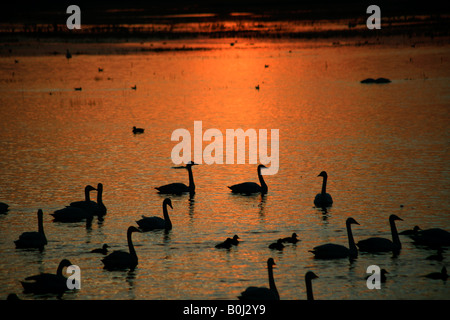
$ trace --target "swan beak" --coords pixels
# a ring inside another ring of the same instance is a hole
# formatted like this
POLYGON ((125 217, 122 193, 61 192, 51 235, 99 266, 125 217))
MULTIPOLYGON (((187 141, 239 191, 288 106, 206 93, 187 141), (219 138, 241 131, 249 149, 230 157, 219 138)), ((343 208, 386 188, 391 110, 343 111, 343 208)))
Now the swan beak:
POLYGON ((172 210, 173 210, 172 204, 168 204, 172 210))

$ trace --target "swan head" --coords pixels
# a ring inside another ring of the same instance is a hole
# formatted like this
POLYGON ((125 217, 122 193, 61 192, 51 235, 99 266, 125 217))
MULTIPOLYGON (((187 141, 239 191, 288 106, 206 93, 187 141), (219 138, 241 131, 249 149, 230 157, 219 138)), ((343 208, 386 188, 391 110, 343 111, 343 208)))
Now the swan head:
POLYGON ((306 280, 310 280, 314 279, 319 278, 314 272, 310 271, 309 271, 305 274, 305 278, 306 280))
POLYGON ((322 177, 327 178, 328 175, 327 175, 326 171, 322 171, 318 176, 318 177, 322 177))
POLYGON ((170 198, 166 198, 165 200, 164 198, 163 205, 167 205, 172 209, 173 209, 171 200, 170 198))
POLYGON ((90 185, 88 185, 85 187, 85 191, 89 192, 94 190, 98 190, 97 189, 90 185))
POLYGON ((402 219, 396 215, 395 214, 391 214, 393 215, 390 215, 389 220, 391 222, 398 220, 403 221, 403 219, 402 219))
POLYGON ((61 260, 61 261, 59 265, 59 269, 60 267, 62 270, 62 268, 71 266, 72 264, 68 259, 65 259, 61 260))
POLYGON ((268 267, 272 267, 272 266, 276 265, 276 264, 273 258, 269 258, 267 262, 268 266, 268 267))
POLYGON ((192 161, 190 161, 186 164, 186 168, 193 167, 191 166, 197 165, 198 165, 198 164, 192 161))
POLYGON ((42 209, 38 209, 37 215, 39 216, 37 217, 43 217, 43 213, 42 209))
POLYGON ((355 219, 350 217, 350 219, 349 217, 346 221, 347 225, 354 224, 359 225, 359 224, 355 219))
POLYGON ((127 231, 129 233, 136 232, 140 232, 142 231, 137 228, 133 226, 130 226, 127 231))
POLYGON ((93 190, 97 190, 99 192, 103 191, 103 184, 102 183, 98 183, 97 187, 98 188, 93 190))

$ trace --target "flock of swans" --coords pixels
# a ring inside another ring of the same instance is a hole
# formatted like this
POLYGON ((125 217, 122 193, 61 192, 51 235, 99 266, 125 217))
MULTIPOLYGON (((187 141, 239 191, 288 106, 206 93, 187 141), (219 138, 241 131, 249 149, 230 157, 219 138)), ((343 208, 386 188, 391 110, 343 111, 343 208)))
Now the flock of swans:
MULTIPOLYGON (((317 246, 308 251, 317 259, 340 259, 345 258, 356 259, 359 252, 375 253, 380 252, 392 252, 396 255, 400 254, 401 246, 400 238, 395 223, 403 219, 392 213, 389 218, 392 239, 373 237, 355 242, 352 232, 351 225, 360 225, 354 218, 350 217, 346 219, 346 226, 348 241, 348 247, 341 244, 328 243, 317 246)), ((127 269, 134 270, 138 264, 138 257, 132 241, 132 234, 136 232, 147 232, 157 230, 171 231, 172 225, 168 211, 168 206, 173 210, 171 198, 165 198, 162 205, 163 217, 156 216, 150 217, 143 216, 140 220, 136 221, 138 227, 128 226, 127 233, 128 252, 122 251, 115 251, 107 255, 109 245, 105 244, 101 248, 90 251, 106 255, 101 261, 107 270, 127 269)), ((77 201, 51 214, 56 222, 67 222, 92 221, 94 216, 103 217, 108 212, 102 200, 103 186, 100 182, 96 188, 89 185, 85 187, 85 200, 77 201), (97 201, 92 201, 89 194, 93 191, 97 191, 97 201)), ((25 292, 42 293, 48 292, 61 294, 67 289, 66 278, 63 274, 63 268, 72 264, 64 258, 59 265, 56 274, 43 273, 25 278, 21 283, 25 292)), ((440 228, 435 228, 423 230, 416 225, 413 230, 406 230, 400 233, 411 237, 416 244, 423 245, 433 248, 438 248, 438 254, 427 258, 442 261, 442 247, 450 246, 450 233, 440 228)), ((280 296, 276 287, 273 273, 274 259, 270 257, 267 261, 269 287, 248 287, 238 298, 244 300, 279 300, 280 296)), ((32 248, 43 249, 47 244, 43 223, 43 212, 40 208, 37 213, 38 223, 38 232, 24 232, 15 242, 16 248, 32 248)), ((189 185, 181 183, 173 183, 155 188, 161 194, 172 194, 195 193, 195 187, 192 169, 194 162, 190 162, 185 166, 175 168, 183 168, 188 171, 189 185)), ((258 165, 257 172, 260 184, 253 182, 246 182, 227 187, 234 193, 246 195, 254 193, 268 193, 268 187, 260 171, 266 166, 258 165)), ((323 170, 318 176, 323 178, 321 191, 314 199, 315 206, 323 208, 332 206, 333 200, 331 196, 326 190, 328 175, 323 170)), ((295 232, 290 237, 282 238, 271 244, 268 248, 282 250, 285 242, 294 244, 301 240, 295 232)), ((313 299, 312 280, 319 277, 313 272, 309 271, 304 275, 308 301, 313 299)), ((216 245, 218 249, 228 249, 239 244, 239 236, 234 234, 233 238, 228 238, 223 242, 216 245)), ((441 271, 426 275, 428 278, 446 280, 448 277, 445 265, 441 271)), ((0 209, 5 213, 8 209, 8 204, 0 203, 0 209)), ((387 271, 383 269, 381 277, 385 282, 387 271)))

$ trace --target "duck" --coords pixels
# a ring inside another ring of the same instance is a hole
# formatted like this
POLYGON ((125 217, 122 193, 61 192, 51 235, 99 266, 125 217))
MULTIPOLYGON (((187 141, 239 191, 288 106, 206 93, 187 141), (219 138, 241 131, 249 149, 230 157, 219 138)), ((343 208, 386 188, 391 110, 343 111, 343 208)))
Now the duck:
POLYGON ((447 231, 440 228, 433 228, 429 229, 421 230, 416 234, 410 236, 413 240, 415 245, 423 245, 431 247, 435 247, 450 246, 450 233, 447 231))
POLYGON ((131 87, 132 90, 136 90, 137 88, 137 86, 135 85, 131 87))
POLYGON ((197 165, 199 164, 192 162, 194 161, 190 161, 186 166, 175 167, 173 167, 178 169, 183 168, 187 169, 189 177, 189 185, 187 186, 183 183, 173 183, 165 185, 158 187, 154 188, 159 191, 157 192, 160 194, 175 194, 179 195, 185 193, 195 194, 195 187, 192 170, 192 166, 197 165))
POLYGON ((0 202, 0 214, 6 214, 9 209, 9 205, 3 202, 0 202))
POLYGON ((440 279, 446 281, 448 277, 447 271, 445 266, 444 265, 440 272, 433 272, 426 275, 424 276, 431 279, 438 280, 440 279))
POLYGON ((318 278, 318 277, 314 272, 310 271, 308 271, 305 275, 305 281, 307 292, 307 299, 308 301, 312 301, 314 300, 312 286, 312 280, 318 278))
POLYGON ((292 243, 294 244, 298 242, 299 241, 301 240, 298 239, 298 235, 294 232, 295 233, 292 233, 291 237, 286 237, 281 239, 282 241, 282 243, 292 243))
POLYGON ((285 246, 284 247, 282 239, 278 239, 276 242, 272 243, 268 246, 271 249, 282 250, 285 246))
POLYGON ((391 230, 392 237, 392 241, 388 239, 379 237, 372 237, 358 242, 357 245, 360 251, 367 252, 387 252, 391 251, 395 253, 399 252, 402 246, 399 238, 395 223, 397 220, 404 221, 396 215, 392 213, 389 217, 389 221, 391 230))
POLYGON ((47 246, 47 240, 44 232, 43 221, 43 212, 40 208, 37 213, 38 221, 38 232, 25 232, 20 235, 18 240, 14 241, 17 248, 34 248, 43 249, 46 244, 47 246))
POLYGON ((155 216, 151 217, 142 216, 142 220, 136 221, 142 231, 147 231, 163 229, 168 230, 172 230, 172 224, 168 214, 167 205, 173 210, 171 199, 166 197, 163 202, 163 213, 164 219, 160 217, 155 216))
POLYGON ((313 253, 317 259, 334 259, 347 258, 355 259, 358 255, 358 250, 355 244, 352 233, 351 226, 353 224, 360 225, 354 218, 350 217, 346 219, 346 225, 349 247, 349 248, 342 245, 330 243, 314 247, 313 250, 308 251, 313 253))
POLYGON ((239 300, 280 300, 279 294, 275 284, 273 273, 273 266, 276 265, 273 258, 269 258, 267 261, 268 272, 269 284, 269 288, 265 287, 255 287, 253 286, 249 287, 238 296, 239 300))
POLYGON ((90 253, 100 253, 104 255, 106 255, 108 252, 109 245, 105 243, 106 244, 103 244, 102 248, 99 248, 91 250, 90 253))
POLYGON ((104 269, 109 270, 115 270, 130 269, 132 272, 138 264, 138 257, 134 248, 132 240, 132 232, 142 232, 134 226, 130 226, 127 230, 127 237, 129 252, 121 251, 122 250, 117 250, 111 253, 107 256, 101 260, 104 265, 104 269))
POLYGON ((399 232, 399 235, 414 235, 418 234, 418 233, 421 229, 420 227, 416 225, 413 229, 403 230, 405 231, 399 232))
POLYGON ((133 126, 132 132, 135 134, 140 134, 144 133, 144 130, 146 129, 142 128, 138 128, 135 126, 133 126))
POLYGON ((239 243, 239 240, 237 239, 240 239, 238 235, 235 234, 231 240, 232 245, 236 245, 236 247, 239 243))
POLYGON ((254 182, 246 182, 229 186, 227 187, 232 190, 230 191, 233 193, 237 193, 249 195, 249 194, 258 193, 265 194, 268 192, 268 188, 261 173, 261 170, 267 167, 261 164, 257 166, 257 172, 260 184, 262 185, 259 185, 254 182))
POLYGON ((215 248, 222 249, 222 248, 226 249, 230 249, 231 248, 233 244, 232 241, 233 241, 231 237, 230 239, 229 236, 225 241, 215 245, 215 248))
POLYGON ((322 188, 322 189, 321 193, 317 194, 315 197, 314 201, 314 205, 317 207, 324 208, 332 206, 333 202, 333 200, 330 194, 326 192, 326 189, 328 176, 326 171, 322 171, 318 176, 319 177, 323 177, 322 188))
POLYGON ((71 261, 64 259, 59 263, 56 274, 47 273, 43 273, 25 278, 25 281, 20 281, 24 289, 24 293, 32 293, 37 294, 50 293, 61 294, 68 290, 67 282, 67 278, 63 274, 63 269, 72 265, 71 261))

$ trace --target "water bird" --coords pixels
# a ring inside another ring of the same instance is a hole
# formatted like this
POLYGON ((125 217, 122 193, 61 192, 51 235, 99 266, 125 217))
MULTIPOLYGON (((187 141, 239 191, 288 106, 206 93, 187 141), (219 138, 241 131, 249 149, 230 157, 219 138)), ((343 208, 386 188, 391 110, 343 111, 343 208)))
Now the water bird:
POLYGON ((51 214, 54 218, 53 222, 77 222, 82 221, 86 219, 87 221, 92 220, 94 213, 92 208, 95 202, 90 200, 90 192, 97 189, 88 184, 84 189, 85 195, 85 200, 81 201, 71 202, 70 206, 66 206, 65 208, 58 210, 51 214))
POLYGON ((228 237, 225 241, 215 245, 215 248, 222 249, 222 248, 226 249, 230 249, 231 248, 233 244, 232 242, 232 238, 230 238, 228 237))
POLYGON ((67 49, 66 53, 66 57, 67 59, 71 59, 72 57, 72 56, 69 50, 67 49))
POLYGON ((389 218, 390 227, 392 236, 392 241, 388 239, 379 237, 374 237, 359 241, 357 245, 360 251, 369 252, 387 252, 392 251, 397 254, 401 248, 401 244, 395 223, 397 220, 404 221, 396 215, 392 214, 389 218))
POLYGON ((237 245, 239 244, 239 240, 237 239, 240 239, 238 235, 234 235, 232 239, 231 240, 232 245, 237 245))
POLYGON ((133 126, 133 128, 132 132, 135 134, 140 134, 144 133, 144 129, 142 128, 138 128, 135 126, 133 126))
POLYGON ((9 205, 5 203, 1 202, 0 203, 0 214, 6 214, 9 209, 9 205))
POLYGON ((327 182, 328 176, 326 171, 322 171, 318 176, 319 177, 323 177, 322 188, 321 193, 320 193, 315 196, 314 202, 314 206, 324 208, 332 206, 333 202, 332 198, 330 194, 326 192, 327 182))
POLYGON ((270 66, 266 64, 265 63, 265 68, 268 68, 270 66))
POLYGON ((298 239, 298 235, 294 232, 290 237, 286 237, 281 239, 282 241, 282 243, 294 243, 294 244, 298 242, 299 241, 301 240, 298 239))
POLYGON ((70 207, 76 207, 85 210, 93 215, 102 216, 107 213, 107 209, 102 200, 103 192, 103 184, 99 182, 96 189, 88 184, 85 188, 85 201, 78 201, 70 203, 70 207), (97 202, 90 200, 90 191, 94 191, 92 190, 97 190, 97 202))
POLYGON ((77 91, 82 91, 82 87, 75 87, 74 90, 77 91))
POLYGON ((392 81, 386 78, 379 78, 375 79, 371 78, 368 78, 361 81, 360 82, 360 83, 365 84, 384 84, 389 83, 392 81))
POLYGON ((272 243, 268 246, 271 249, 282 250, 284 247, 282 239, 278 239, 276 242, 272 243))
POLYGON ((450 246, 450 233, 447 231, 440 228, 432 228, 430 229, 420 230, 416 235, 410 235, 416 245, 423 245, 431 247, 435 247, 450 246))
POLYGON ((171 199, 167 198, 163 200, 163 215, 164 219, 160 217, 155 216, 149 217, 144 216, 138 221, 136 221, 142 231, 147 231, 163 229, 168 230, 172 230, 172 225, 171 221, 169 217, 167 206, 170 206, 171 209, 173 209, 171 199))
POLYGON ((313 250, 309 250, 315 255, 315 258, 322 259, 333 259, 346 258, 348 257, 352 259, 358 257, 358 251, 356 246, 354 240, 351 228, 351 224, 360 224, 354 219, 350 217, 346 219, 346 225, 349 248, 345 247, 346 246, 330 243, 314 247, 313 250))
POLYGON ((267 167, 261 164, 257 166, 257 172, 259 180, 261 185, 256 184, 258 183, 252 182, 246 182, 229 186, 227 187, 232 190, 230 191, 233 193, 237 193, 246 194, 248 195, 254 193, 260 193, 264 194, 268 192, 268 188, 266 183, 265 182, 261 173, 261 169, 267 167))
POLYGON ((103 68, 98 68, 98 72, 103 72, 103 68))
POLYGON ((260 89, 259 83, 256 87, 255 85, 255 89, 258 90, 260 89))
POLYGON ((431 279, 439 280, 440 279, 446 281, 448 277, 447 271, 445 266, 444 265, 440 272, 433 272, 426 275, 424 276, 431 279))
POLYGON ((100 253, 106 255, 108 251, 109 245, 105 243, 106 244, 103 244, 102 248, 99 248, 91 250, 90 253, 100 253))
POLYGON ((116 270, 127 269, 134 270, 138 263, 138 259, 132 240, 132 232, 142 232, 134 226, 130 226, 127 230, 127 237, 129 252, 118 250, 113 252, 101 260, 104 265, 104 269, 111 270, 116 270))
POLYGON ((38 221, 38 232, 25 232, 20 235, 18 240, 14 241, 17 248, 34 248, 43 249, 46 244, 47 244, 47 240, 44 232, 43 221, 43 212, 40 208, 37 213, 38 221))
POLYGON ((414 226, 414 228, 412 229, 405 230, 399 233, 399 235, 414 235, 419 233, 417 232, 421 230, 419 226, 414 226))
POLYGON ((135 84, 134 86, 130 88, 133 90, 136 90, 137 88, 137 86, 135 84))
POLYGON ((73 264, 68 259, 63 259, 59 264, 56 274, 47 273, 43 273, 25 278, 26 281, 20 281, 24 289, 24 293, 33 293, 37 294, 50 293, 61 294, 68 290, 67 283, 67 278, 63 274, 63 269, 73 264))
POLYGON ((307 299, 308 301, 312 301, 314 300, 312 288, 312 280, 318 278, 318 276, 313 272, 312 271, 308 271, 305 275, 305 281, 307 292, 307 299))
POLYGON ((199 164, 197 164, 191 161, 185 166, 175 167, 172 168, 179 169, 183 168, 187 169, 189 177, 189 186, 184 185, 186 184, 180 183, 173 183, 154 188, 161 194, 178 194, 187 193, 187 192, 192 194, 195 193, 195 187, 192 170, 192 166, 197 165, 199 164))
POLYGON ((435 255, 431 255, 427 257, 426 256, 426 260, 431 260, 442 261, 444 259, 442 254, 443 252, 442 246, 437 249, 437 253, 435 255))
POLYGON ((247 288, 245 291, 241 292, 241 295, 237 297, 241 300, 280 300, 280 297, 276 287, 273 275, 273 266, 276 265, 272 257, 267 260, 268 273, 269 283, 269 288, 265 287, 256 287, 252 286, 247 288))

